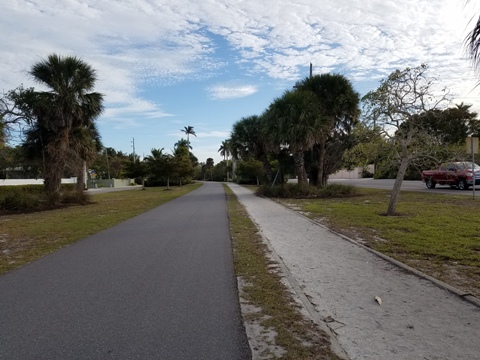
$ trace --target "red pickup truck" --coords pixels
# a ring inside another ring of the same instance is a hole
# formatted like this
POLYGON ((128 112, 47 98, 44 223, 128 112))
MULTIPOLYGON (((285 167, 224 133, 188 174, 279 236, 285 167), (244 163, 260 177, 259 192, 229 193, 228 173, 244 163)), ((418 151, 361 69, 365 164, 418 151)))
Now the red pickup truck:
POLYGON ((470 186, 480 184, 480 166, 471 162, 452 162, 441 165, 438 170, 428 170, 422 171, 422 179, 426 184, 427 188, 434 189, 436 185, 448 185, 452 187, 457 187, 461 190, 466 190, 470 186), (473 163, 473 169, 471 168, 473 163))

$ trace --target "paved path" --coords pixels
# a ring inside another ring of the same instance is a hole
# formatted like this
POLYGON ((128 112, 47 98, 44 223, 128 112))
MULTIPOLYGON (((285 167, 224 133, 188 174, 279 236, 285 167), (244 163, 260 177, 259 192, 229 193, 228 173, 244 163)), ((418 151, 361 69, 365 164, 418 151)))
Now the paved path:
POLYGON ((225 194, 221 184, 207 182, 201 188, 139 216, 49 255, 28 265, 0 277, 0 360, 57 359, 182 359, 229 360, 250 358, 250 351, 241 319, 229 232, 225 194))
POLYGON ((229 184, 274 250, 283 261, 293 279, 313 303, 320 318, 329 320, 328 324, 334 331, 340 344, 351 359, 390 360, 440 360, 469 360, 480 359, 480 309, 428 281, 406 272, 366 250, 332 233, 302 216, 271 201, 257 197, 248 190, 235 184, 229 184), (378 295, 382 300, 381 306, 373 299, 378 295))

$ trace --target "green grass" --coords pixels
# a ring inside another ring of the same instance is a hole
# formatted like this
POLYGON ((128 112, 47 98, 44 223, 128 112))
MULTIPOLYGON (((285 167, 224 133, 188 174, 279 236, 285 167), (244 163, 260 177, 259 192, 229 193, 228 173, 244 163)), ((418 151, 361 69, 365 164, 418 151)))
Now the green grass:
POLYGON ((92 195, 92 203, 84 206, 72 206, 60 209, 22 214, 9 214, 0 216, 0 274, 4 273, 47 254, 60 248, 115 225, 193 190, 198 188, 201 184, 192 184, 181 187, 171 187, 172 191, 164 191, 165 187, 155 188, 148 188, 144 191, 136 189, 92 195))
POLYGON ((264 328, 272 329, 278 334, 275 339, 275 344, 286 351, 282 356, 275 356, 270 353, 261 355, 266 359, 340 359, 330 351, 330 343, 327 334, 322 331, 312 322, 306 319, 301 315, 295 302, 287 288, 281 281, 281 275, 271 267, 272 262, 267 255, 268 251, 256 227, 249 217, 246 211, 229 188, 225 187, 227 192, 231 234, 234 246, 235 266, 236 274, 244 280, 246 284, 243 289, 242 299, 262 310, 251 315, 247 321, 254 319, 259 322, 264 328))
POLYGON ((468 290, 480 297, 480 202, 463 195, 424 194, 416 192, 402 192, 397 209, 400 216, 385 216, 390 194, 390 191, 367 189, 360 189, 361 196, 339 199, 284 200, 288 205, 305 212, 311 217, 325 224, 334 230, 355 239, 377 250, 450 283, 468 290))

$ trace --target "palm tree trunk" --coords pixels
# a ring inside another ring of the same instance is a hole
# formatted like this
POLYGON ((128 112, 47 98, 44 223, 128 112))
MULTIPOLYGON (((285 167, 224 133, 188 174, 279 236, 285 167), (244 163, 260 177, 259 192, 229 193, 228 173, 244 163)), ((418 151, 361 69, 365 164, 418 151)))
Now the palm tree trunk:
POLYGON ((303 152, 298 152, 293 155, 295 164, 296 175, 297 175, 299 185, 306 185, 307 183, 307 179, 305 169, 304 156, 303 152))
POLYGON ((319 151, 318 163, 317 184, 321 187, 325 187, 326 185, 326 178, 324 175, 324 167, 326 152, 326 140, 323 136, 318 147, 319 151))
POLYGON ((265 171, 267 179, 267 183, 271 183, 272 179, 272 168, 270 163, 266 154, 262 154, 260 157, 260 161, 262 161, 265 171))
POLYGON ((61 135, 53 141, 47 146, 47 156, 48 160, 45 164, 45 190, 49 201, 53 204, 58 204, 60 201, 60 197, 61 181, 65 167, 67 151, 68 151, 68 129, 64 128, 61 135))
POLYGON ((81 165, 78 166, 77 174, 77 178, 76 189, 78 192, 83 192, 85 189, 85 180, 86 166, 86 162, 82 160, 81 165))

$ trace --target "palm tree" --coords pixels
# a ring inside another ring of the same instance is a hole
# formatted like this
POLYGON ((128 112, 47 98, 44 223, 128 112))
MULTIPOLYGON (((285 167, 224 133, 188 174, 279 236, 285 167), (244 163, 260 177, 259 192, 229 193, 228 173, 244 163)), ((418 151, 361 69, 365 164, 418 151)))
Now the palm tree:
POLYGON ((295 90, 293 91, 287 91, 279 98, 275 99, 269 107, 266 114, 265 119, 266 132, 273 150, 279 153, 282 148, 288 148, 293 155, 295 164, 296 174, 298 178, 298 184, 303 185, 308 183, 305 168, 304 153, 312 148, 313 145, 319 141, 324 130, 325 124, 325 118, 321 116, 317 102, 317 96, 312 92, 295 90))
POLYGON ((220 151, 220 155, 224 157, 224 161, 226 161, 226 166, 227 172, 226 174, 227 178, 227 182, 229 179, 228 162, 228 158, 230 154, 230 139, 229 139, 222 141, 221 145, 218 151, 219 153, 220 151))
POLYGON ((316 178, 312 179, 314 183, 325 187, 329 173, 327 168, 328 156, 328 143, 348 134, 349 134, 353 126, 357 121, 358 116, 360 112, 359 109, 360 98, 358 93, 353 88, 353 86, 347 78, 339 74, 323 74, 306 78, 296 84, 296 88, 301 91, 310 91, 316 94, 318 105, 323 117, 327 119, 328 124, 320 139, 319 143, 315 146, 316 164, 317 171, 316 178))
POLYGON ((68 156, 67 165, 77 174, 77 191, 81 193, 84 189, 86 168, 86 164, 93 161, 96 155, 103 147, 98 129, 96 123, 92 122, 85 126, 81 126, 74 128, 72 128, 70 136, 69 154, 68 156))
POLYGON ((244 117, 233 125, 230 141, 230 149, 233 159, 237 159, 241 158, 245 160, 251 157, 261 161, 265 169, 267 180, 269 183, 272 177, 272 169, 267 155, 266 140, 263 130, 263 116, 251 115, 253 116, 244 117))
POLYGON ((187 152, 190 148, 189 134, 190 135, 192 135, 196 137, 196 132, 195 134, 194 127, 192 126, 185 126, 184 129, 180 129, 180 131, 184 132, 187 136, 187 152))
POLYGON ((479 17, 473 29, 468 35, 466 39, 466 41, 467 49, 473 61, 474 65, 477 69, 480 67, 480 17, 479 17))
POLYGON ((189 148, 191 151, 192 147, 189 144, 189 143, 186 139, 182 138, 181 139, 177 141, 174 145, 174 149, 181 148, 179 147, 189 148))
POLYGON ((37 125, 43 138, 43 145, 45 149, 45 189, 51 201, 57 202, 59 198, 61 180, 71 144, 71 135, 74 130, 83 127, 88 127, 102 112, 103 95, 92 91, 96 81, 95 71, 92 67, 76 57, 69 56, 63 57, 52 53, 47 59, 34 64, 30 72, 35 81, 48 88, 48 91, 40 92, 35 92, 35 100, 33 106, 33 113, 36 117, 37 125))

